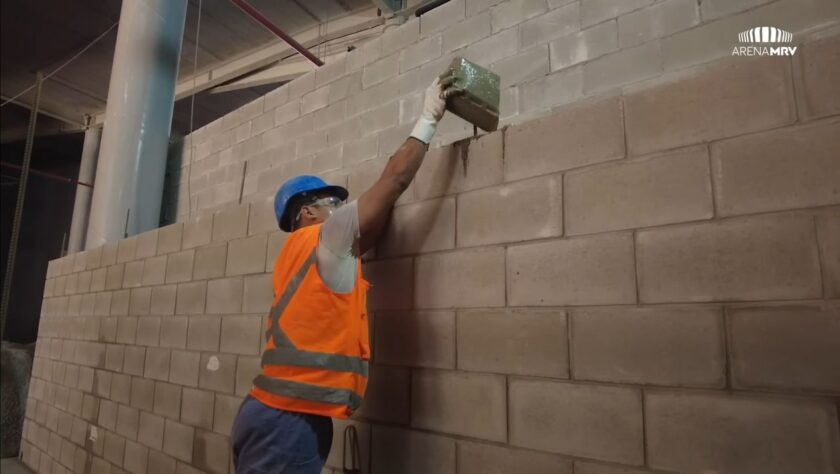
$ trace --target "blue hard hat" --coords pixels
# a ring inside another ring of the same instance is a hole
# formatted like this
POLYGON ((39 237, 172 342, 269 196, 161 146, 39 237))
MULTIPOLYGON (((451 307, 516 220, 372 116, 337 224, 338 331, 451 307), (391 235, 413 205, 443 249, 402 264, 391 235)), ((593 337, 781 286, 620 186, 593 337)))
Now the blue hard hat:
POLYGON ((317 176, 301 175, 290 179, 283 184, 276 193, 274 204, 275 213, 280 229, 290 233, 292 227, 291 216, 287 214, 289 202, 296 196, 305 196, 309 194, 314 195, 321 192, 326 192, 338 197, 342 200, 346 200, 349 194, 347 190, 340 186, 335 186, 329 185, 317 176))

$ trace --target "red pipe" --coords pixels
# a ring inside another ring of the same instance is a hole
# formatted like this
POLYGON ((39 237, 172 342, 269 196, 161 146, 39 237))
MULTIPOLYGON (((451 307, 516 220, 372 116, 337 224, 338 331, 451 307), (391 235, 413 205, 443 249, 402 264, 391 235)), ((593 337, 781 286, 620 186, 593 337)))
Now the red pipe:
MULTIPOLYGON (((55 174, 34 169, 30 169, 29 172, 34 174, 43 176, 52 179, 68 183, 80 185, 89 187, 93 188, 92 184, 82 182, 69 178, 55 174)), ((11 168, 17 170, 22 170, 22 167, 11 163, 5 162, 0 161, 0 166, 11 168)))
POLYGON ((294 49, 303 55, 312 63, 319 67, 325 64, 310 52, 310 51, 287 34, 265 17, 245 0, 231 0, 232 3, 238 7, 244 12, 258 22, 264 27, 290 45, 294 49))

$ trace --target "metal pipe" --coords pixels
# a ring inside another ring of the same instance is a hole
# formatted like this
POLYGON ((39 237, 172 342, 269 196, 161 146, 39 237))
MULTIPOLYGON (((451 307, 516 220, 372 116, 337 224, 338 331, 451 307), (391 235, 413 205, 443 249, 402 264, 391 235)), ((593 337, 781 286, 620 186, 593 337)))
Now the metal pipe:
MULTIPOLYGON (((93 185, 89 183, 83 182, 70 178, 56 174, 30 168, 29 172, 33 174, 45 177, 51 179, 71 184, 93 188, 93 185)), ((4 161, 0 161, 0 166, 7 168, 14 169, 19 171, 23 169, 23 167, 4 161)))
POLYGON ((322 61, 312 54, 309 50, 299 43, 269 20, 245 0, 231 0, 232 3, 238 7, 245 13, 254 19, 264 27, 287 43, 314 64, 319 67, 325 65, 322 61))
POLYGON ((122 239, 126 231, 126 212, 131 209, 127 232, 132 235, 159 227, 168 144, 172 119, 176 80, 184 30, 187 4, 186 0, 123 0, 112 68, 103 130, 85 246, 91 248, 122 239))
MULTIPOLYGON (((74 206, 69 236, 68 253, 80 252, 84 247, 84 243, 88 226, 90 207, 92 195, 92 190, 77 185, 75 196, 74 206)), ((91 181, 95 178, 101 135, 101 128, 91 127, 86 130, 79 169, 78 180, 91 181)))
POLYGON ((5 333, 5 328, 14 273, 14 269, 16 257, 27 184, 30 168, 32 151, 38 111, 40 104, 43 79, 43 74, 39 71, 36 76, 36 90, 34 103, 31 109, 28 132, 26 141, 20 181, 18 185, 18 192, 10 240, 5 276, 0 304, 0 341, 2 341, 5 333))

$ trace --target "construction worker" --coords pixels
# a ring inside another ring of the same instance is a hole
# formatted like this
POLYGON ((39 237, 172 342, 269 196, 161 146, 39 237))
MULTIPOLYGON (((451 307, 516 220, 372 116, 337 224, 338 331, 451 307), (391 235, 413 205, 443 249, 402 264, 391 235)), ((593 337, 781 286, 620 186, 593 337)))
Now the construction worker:
POLYGON ((362 276, 360 256, 373 246, 381 235, 395 202, 410 184, 422 162, 429 143, 444 112, 447 98, 458 92, 449 77, 434 81, 425 94, 423 111, 410 136, 390 159, 378 181, 356 200, 342 206, 349 192, 341 186, 331 186, 315 176, 300 176, 290 179, 279 188, 275 200, 275 212, 280 229, 291 233, 277 258, 273 276, 274 298, 266 333, 266 348, 262 358, 262 373, 254 379, 252 390, 243 402, 234 422, 231 435, 235 469, 238 474, 275 473, 320 474, 331 446, 333 433, 332 418, 348 418, 361 404, 367 382, 370 353, 366 304, 367 283, 362 276))

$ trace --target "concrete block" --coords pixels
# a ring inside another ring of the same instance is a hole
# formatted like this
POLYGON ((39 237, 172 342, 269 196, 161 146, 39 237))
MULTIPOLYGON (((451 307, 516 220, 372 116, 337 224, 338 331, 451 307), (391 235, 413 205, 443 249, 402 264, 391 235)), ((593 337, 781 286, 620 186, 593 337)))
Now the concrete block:
POLYGON ((541 15, 533 19, 521 23, 519 27, 520 33, 520 44, 521 48, 528 48, 535 45, 547 43, 550 40, 577 32, 580 28, 580 7, 578 2, 574 2, 541 15))
MULTIPOLYGON (((371 460, 370 462, 371 455, 370 451, 371 443, 371 426, 367 423, 351 420, 334 419, 334 433, 343 433, 352 426, 356 430, 359 448, 358 463, 361 472, 370 472, 371 460)), ((330 449, 330 453, 326 461, 326 467, 340 467, 344 461, 343 446, 345 442, 343 437, 334 436, 332 440, 332 445, 330 449)))
POLYGON ((399 54, 392 54, 368 65, 363 68, 362 77, 362 84, 364 90, 374 85, 378 84, 396 76, 399 72, 399 54))
MULTIPOLYGON (((521 123, 526 117, 541 116, 554 107, 569 104, 583 98, 583 76, 581 67, 574 67, 534 80, 519 86, 519 96, 514 99, 518 110, 510 111, 502 110, 502 118, 514 123, 521 123), (520 116, 513 119, 517 112, 520 116)), ((507 94, 503 94, 501 99, 505 99, 507 94)))
POLYGON ((214 394, 210 392, 188 388, 184 388, 182 394, 182 402, 181 417, 180 421, 188 425, 207 429, 211 429, 213 424, 214 408, 214 394))
POLYGON ((598 23, 609 19, 618 17, 630 12, 652 4, 656 0, 631 0, 620 2, 615 2, 608 0, 583 0, 581 6, 581 22, 584 27, 598 23))
POLYGON ((634 303, 636 299, 636 284, 632 235, 627 233, 617 233, 584 238, 576 238, 512 246, 507 249, 507 282, 508 286, 507 303, 512 306, 617 304, 634 303))
MULTIPOLYGON (((87 270, 92 270, 101 267, 101 259, 103 248, 102 246, 92 249, 85 251, 86 259, 86 264, 85 266, 87 270)), ((48 270, 47 278, 51 278, 56 276, 48 270)))
POLYGON ((217 316, 190 316, 189 329, 187 339, 187 348, 191 350, 202 351, 217 351, 219 346, 221 317, 217 316))
POLYGON ((221 327, 221 337, 220 352, 248 355, 259 355, 260 351, 260 340, 262 336, 262 326, 263 316, 226 316, 222 318, 221 327))
POLYGON ((135 259, 136 249, 136 237, 133 236, 119 241, 117 244, 117 263, 122 263, 131 261, 135 259))
MULTIPOLYGON (((113 265, 107 268, 107 271, 105 283, 105 290, 116 290, 122 288, 124 268, 124 264, 116 264, 118 265, 113 265)), ((59 292, 63 295, 63 290, 59 292)))
POLYGON ((629 309, 575 310, 571 315, 572 371, 575 379, 610 382, 723 388, 725 381, 724 339, 721 312, 716 308, 627 308, 629 309), (615 344, 616 338, 621 339, 622 344, 615 344))
POLYGON ((790 472, 833 473, 840 443, 836 421, 836 408, 829 403, 739 397, 711 394, 654 392, 646 394, 645 403, 648 464, 654 468, 677 471, 694 470, 738 473, 779 471, 790 472))
POLYGON ((252 275, 244 277, 244 286, 242 311, 246 313, 263 313, 267 314, 270 309, 273 298, 273 286, 271 274, 261 274, 257 275, 252 275))
POLYGON ((111 400, 120 403, 129 404, 131 391, 131 377, 123 374, 115 373, 112 377, 110 396, 111 400))
POLYGON ((277 221, 274 212, 274 196, 270 196, 250 204, 251 207, 249 213, 250 218, 249 223, 248 236, 252 235, 271 232, 277 229, 277 221))
POLYGON ((171 356, 169 381, 177 384, 195 387, 198 385, 198 376, 199 370, 200 354, 196 352, 180 351, 174 350, 171 356))
POLYGON ((546 12, 547 8, 547 4, 543 1, 523 0, 511 0, 490 8, 492 27, 494 33, 511 27, 519 24, 531 18, 536 17, 546 12))
POLYGON ((136 439, 139 420, 139 412, 137 409, 122 405, 118 406, 117 422, 116 429, 117 433, 129 439, 136 439))
POLYGON ((328 61, 321 67, 317 69, 315 75, 316 87, 321 87, 322 85, 330 83, 343 76, 346 70, 346 61, 345 56, 337 59, 328 61))
POLYGON ((115 316, 124 316, 128 315, 130 300, 130 290, 120 290, 112 293, 110 312, 110 315, 115 316))
POLYGON ((506 385, 505 377, 500 376, 438 371, 416 371, 412 379, 411 403, 412 411, 412 426, 419 428, 503 442, 507 439, 506 385))
MULTIPOLYGON (((380 52, 378 57, 386 57, 394 52, 403 50, 409 45, 413 43, 419 38, 420 28, 420 19, 412 19, 399 26, 390 28, 381 35, 380 40, 381 45, 374 45, 379 47, 380 52)), ((368 54, 372 57, 377 57, 370 53, 368 54)))
POLYGON ((408 254, 425 253, 438 250, 452 249, 455 245, 455 198, 445 198, 400 206, 394 209, 384 235, 377 248, 378 255, 385 257, 408 254))
POLYGON ((213 431, 225 435, 230 435, 233 423, 242 402, 242 398, 238 397, 221 395, 216 395, 215 398, 213 420, 213 431))
POLYGON ((130 298, 130 302, 128 310, 130 315, 148 315, 150 311, 152 288, 147 287, 143 288, 136 288, 131 290, 130 298))
POLYGON ((248 226, 249 206, 246 204, 218 211, 214 214, 213 223, 212 242, 224 242, 247 235, 248 226))
POLYGON ((514 472, 526 472, 530 474, 572 474, 572 464, 570 460, 547 454, 469 442, 458 442, 457 470, 460 474, 498 474, 514 472))
POLYGON ((144 317, 139 319, 137 329, 136 345, 157 346, 159 343, 161 328, 161 318, 157 317, 144 317))
POLYGON ((392 427, 375 425, 372 430, 371 455, 372 474, 382 474, 399 472, 405 474, 423 474, 427 473, 448 474, 455 474, 456 452, 455 440, 449 438, 392 427))
POLYGON ((117 243, 102 245, 102 249, 100 261, 100 265, 103 267, 111 266, 117 263, 117 243))
POLYGON ((118 404, 115 403, 108 400, 101 400, 99 407, 99 413, 97 423, 103 427, 112 430, 114 430, 116 426, 118 404))
POLYGON ((418 308, 487 307, 505 305, 505 258, 504 249, 500 247, 476 249, 426 255, 415 258, 414 307, 418 308))
POLYGON ((677 222, 712 218, 714 214, 708 155, 706 147, 695 147, 639 160, 618 162, 568 173, 565 179, 566 216, 567 234, 572 235, 651 226, 677 222))
POLYGON ((132 346, 126 346, 125 350, 123 372, 133 375, 139 376, 143 376, 144 374, 145 354, 146 350, 144 347, 132 346))
POLYGON ((181 223, 175 223, 158 229, 157 248, 157 254, 160 255, 181 250, 181 244, 184 225, 181 223))
POLYGON ((617 159, 624 156, 624 143, 621 100, 616 99, 607 99, 564 109, 552 116, 533 121, 527 124, 513 127, 507 130, 505 144, 505 180, 512 180, 541 175, 594 163, 617 159), (564 150, 564 154, 558 154, 558 150, 564 150))
POLYGON ((568 34, 549 43, 550 53, 550 65, 552 71, 564 69, 582 62, 594 59, 609 53, 618 49, 617 26, 615 21, 609 21, 581 31, 568 34))
POLYGON ((699 23, 700 17, 697 2, 690 0, 668 0, 634 12, 618 18, 619 42, 622 48, 633 46, 687 29, 699 23))
MULTIPOLYGON (((471 371, 541 376, 557 378, 569 378, 569 366, 566 313, 562 311, 552 310, 472 310, 459 312, 457 319, 457 341, 458 369, 471 371)), ((381 320, 381 313, 377 313, 377 328, 381 320)), ((381 339, 377 338, 378 343, 377 348, 382 344, 381 339)))
POLYGON ((819 39, 801 46, 801 51, 793 58, 797 97, 797 103, 800 117, 810 119, 833 115, 840 113, 840 100, 834 92, 835 86, 840 80, 840 35, 835 35, 819 39))
POLYGON ((220 277, 224 275, 227 252, 227 243, 213 245, 200 247, 195 250, 195 255, 193 273, 192 279, 200 280, 220 277))
POLYGON ((159 346, 164 347, 182 349, 186 347, 188 324, 188 318, 179 316, 170 316, 161 319, 161 328, 159 342, 159 346))
POLYGON ((148 472, 163 474, 175 474, 176 470, 177 460, 158 451, 150 451, 148 459, 148 472))
POLYGON ((165 453, 187 463, 191 463, 195 434, 194 428, 166 419, 165 424, 163 450, 165 453))
POLYGON ((413 259, 409 258, 396 259, 370 262, 363 266, 364 278, 372 284, 367 297, 368 309, 372 311, 411 308, 413 303, 414 271, 413 259))
POLYGON ((828 297, 836 297, 840 296, 840 242, 840 209, 834 209, 817 215, 816 219, 818 235, 824 291, 824 295, 828 297))
POLYGON ((237 356, 233 355, 204 353, 202 355, 199 373, 199 388, 232 394, 235 386, 237 356))
POLYGON ((176 314, 203 314, 205 307, 205 302, 207 290, 207 281, 198 281, 200 282, 182 283, 178 285, 177 289, 176 310, 176 314))
POLYGON ((700 5, 703 20, 706 21, 722 17, 727 17, 744 10, 768 3, 768 0, 704 0, 700 5))
POLYGON ((717 211, 721 216, 836 204, 840 203, 840 121, 822 121, 811 125, 750 135, 712 144, 712 165, 714 172, 717 211))
POLYGON ((491 35, 491 19, 489 11, 472 16, 469 16, 464 20, 446 29, 442 34, 442 52, 445 54, 477 42, 482 39, 491 35))
POLYGON ((157 315, 169 315, 174 314, 177 294, 177 285, 173 284, 171 285, 151 287, 150 314, 157 315))
POLYGON ((782 299, 819 297, 822 291, 814 225, 809 216, 782 216, 754 217, 702 224, 694 224, 637 232, 636 239, 639 297, 642 302, 782 299))
POLYGON ((643 442, 642 401, 640 392, 632 388, 574 384, 536 380, 514 379, 509 381, 510 431, 509 437, 511 445, 570 455, 631 464, 643 464, 643 442), (561 429, 573 425, 575 430, 561 429))
POLYGON ((244 396, 248 394, 252 387, 252 380, 261 372, 260 357, 251 357, 239 356, 236 369, 235 382, 235 392, 237 396, 244 396))
POLYGON ((125 346, 113 344, 108 344, 106 349, 105 364, 106 369, 114 371, 121 371, 123 364, 125 346))
POLYGON ((109 432, 104 433, 104 456, 106 460, 118 466, 122 466, 124 458, 125 443, 125 439, 115 433, 109 432))
POLYGON ((134 344, 136 337, 137 318, 118 318, 117 323, 117 342, 124 344, 134 344))
POLYGON ((269 234, 267 248, 265 270, 267 272, 273 272, 276 260, 278 257, 281 249, 289 235, 288 233, 281 231, 276 231, 269 234))
POLYGON ((169 255, 167 260, 166 269, 166 283, 173 283, 190 281, 192 278, 195 254, 195 250, 192 249, 169 255))
POLYGON ((211 474, 227 474, 230 464, 230 442, 227 436, 222 436, 218 434, 201 430, 196 430, 194 446, 193 462, 199 468, 211 474))
POLYGON ((627 95, 625 101, 626 132, 629 153, 639 154, 772 128, 792 122, 795 114, 792 95, 792 87, 788 63, 769 58, 750 61, 727 61, 722 64, 711 66, 687 78, 627 95))
MULTIPOLYGON (((91 278, 90 291, 93 292, 104 291, 107 277, 107 268, 100 268, 92 271, 91 278)), ((52 280, 54 286, 56 280, 52 280)))
POLYGON ((816 305, 776 306, 733 308, 728 310, 729 315, 733 384, 740 388, 763 388, 778 389, 840 391, 840 316, 840 306, 828 304, 821 306, 816 305))
POLYGON ((517 28, 509 28, 505 30, 494 34, 469 45, 464 50, 462 56, 471 61, 478 64, 491 64, 509 56, 516 54, 519 50, 519 37, 517 28))
POLYGON ((92 271, 83 271, 78 274, 77 288, 77 292, 82 294, 90 292, 90 288, 92 276, 92 271))
POLYGON ((502 88, 520 84, 535 78, 543 77, 549 73, 549 50, 548 45, 542 44, 525 50, 518 54, 501 60, 491 65, 488 68, 500 76, 501 84, 502 88))
POLYGON ((267 239, 267 234, 260 234, 251 237, 230 241, 228 245, 226 273, 229 276, 263 272, 266 258, 267 239))
POLYGON ((145 232, 136 236, 135 259, 145 259, 157 255, 158 238, 159 230, 155 228, 155 230, 145 232))
POLYGON ((291 122, 299 117, 301 113, 301 99, 295 99, 284 105, 277 107, 274 111, 274 116, 275 128, 291 122))
POLYGON ((182 390, 180 386, 162 382, 156 382, 155 388, 154 407, 153 409, 154 413, 161 415, 165 417, 177 420, 180 416, 181 398, 181 392, 182 390))
POLYGON ((160 256, 146 259, 143 265, 142 285, 145 286, 156 285, 164 283, 165 279, 167 262, 167 255, 162 255, 160 256))
POLYGON ((662 71, 661 46, 658 41, 652 41, 638 46, 621 50, 594 60, 583 66, 584 82, 584 93, 590 95, 630 84, 659 75, 662 71))
POLYGON ((375 360, 379 363, 396 365, 441 368, 455 368, 455 312, 376 312, 375 337, 375 360))
POLYGON ((329 93, 329 86, 325 86, 301 96, 301 113, 304 115, 326 107, 328 105, 329 93))
POLYGON ((146 355, 144 373, 144 377, 165 381, 169 379, 170 357, 171 350, 164 348, 160 348, 150 347, 146 349, 146 355))
POLYGON ((152 411, 154 404, 154 388, 155 382, 151 380, 139 377, 132 377, 131 382, 131 387, 130 402, 131 406, 143 410, 152 411))
POLYGON ((420 32, 420 37, 426 37, 438 31, 451 29, 452 26, 464 19, 466 10, 465 6, 466 0, 454 0, 431 10, 421 16, 419 20, 420 32))
POLYGON ((163 448, 164 427, 165 422, 164 418, 141 410, 139 419, 138 440, 141 443, 153 449, 160 450, 163 448))
MULTIPOLYGON (((371 159, 376 158, 379 150, 378 135, 371 135, 371 136, 360 138, 344 143, 344 161, 349 165, 354 164, 371 159)), ((272 207, 272 218, 274 216, 272 207)))
POLYGON ((148 448, 132 441, 128 440, 126 442, 124 463, 123 465, 127 471, 133 474, 145 474, 147 471, 149 452, 148 448))
POLYGON ((239 313, 242 307, 243 289, 243 281, 242 277, 233 277, 229 278, 220 279, 207 281, 207 299, 206 312, 209 314, 224 314, 239 313))
POLYGON ((554 237, 562 234, 563 230, 562 180, 560 176, 546 176, 501 186, 464 193, 458 196, 458 221, 457 225, 458 247, 462 247, 554 237))
POLYGON ((496 132, 482 136, 468 145, 452 145, 429 150, 415 178, 414 185, 416 197, 421 200, 493 185, 501 183, 503 176, 503 132, 496 132))
POLYGON ((442 44, 442 35, 438 34, 421 40, 414 44, 402 50, 399 55, 399 73, 404 73, 412 69, 420 66, 441 56, 442 44))
POLYGON ((183 226, 182 248, 186 250, 210 243, 213 231, 213 216, 206 213, 204 214, 199 214, 190 220, 185 222, 183 226))

